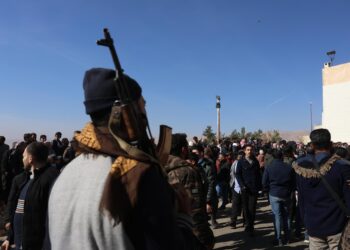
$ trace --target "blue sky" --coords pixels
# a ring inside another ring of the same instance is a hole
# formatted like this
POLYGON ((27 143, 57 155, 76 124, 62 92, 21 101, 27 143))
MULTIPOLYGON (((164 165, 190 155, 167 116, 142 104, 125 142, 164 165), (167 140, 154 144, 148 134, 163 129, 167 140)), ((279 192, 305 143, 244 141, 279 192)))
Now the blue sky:
POLYGON ((220 94, 222 102, 222 132, 229 134, 233 129, 245 126, 247 130, 306 130, 310 128, 309 102, 313 102, 314 124, 321 123, 322 103, 322 88, 321 69, 327 60, 326 51, 337 50, 335 64, 350 62, 349 32, 350 16, 350 1, 336 1, 314 0, 303 1, 287 0, 262 0, 250 1, 228 0, 150 0, 108 1, 77 0, 68 2, 40 0, 32 1, 5 0, 0 2, 0 133, 11 139, 20 139, 25 131, 47 134, 50 139, 56 131, 62 131, 64 136, 71 137, 74 130, 80 129, 90 119, 84 114, 82 81, 85 70, 94 67, 113 67, 108 50, 95 44, 96 40, 102 38, 102 29, 107 26, 114 38, 123 69, 142 85, 153 134, 157 135, 159 124, 168 124, 177 132, 185 132, 191 135, 201 135, 207 124, 216 127, 215 97, 220 94))

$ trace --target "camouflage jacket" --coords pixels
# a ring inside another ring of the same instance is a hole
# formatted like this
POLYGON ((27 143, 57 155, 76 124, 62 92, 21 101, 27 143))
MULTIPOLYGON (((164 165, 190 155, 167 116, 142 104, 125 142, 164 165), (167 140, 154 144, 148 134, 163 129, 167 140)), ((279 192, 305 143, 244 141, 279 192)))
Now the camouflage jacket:
POLYGON ((173 184, 179 183, 183 185, 189 195, 191 199, 192 209, 191 214, 193 221, 193 231, 201 243, 206 246, 210 246, 214 244, 214 238, 213 233, 209 226, 208 221, 208 216, 206 212, 206 194, 204 190, 204 187, 201 176, 198 170, 190 165, 189 163, 179 157, 174 156, 170 155, 165 169, 168 175, 168 183, 173 184))

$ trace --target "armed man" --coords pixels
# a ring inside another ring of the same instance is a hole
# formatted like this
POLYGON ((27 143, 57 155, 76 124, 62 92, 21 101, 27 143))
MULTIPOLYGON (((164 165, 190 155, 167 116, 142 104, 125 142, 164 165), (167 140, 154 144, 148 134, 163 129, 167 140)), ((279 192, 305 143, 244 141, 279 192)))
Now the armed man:
POLYGON ((60 249, 153 249, 197 249, 197 242, 192 233, 192 229, 190 213, 191 208, 189 200, 184 189, 173 189, 168 183, 164 173, 155 156, 153 145, 146 131, 148 125, 144 99, 142 95, 142 89, 136 81, 122 72, 109 32, 105 29, 105 39, 99 41, 99 45, 104 45, 110 48, 117 70, 97 68, 86 71, 83 83, 86 112, 93 122, 87 124, 75 137, 80 155, 67 165, 53 187, 49 203, 49 213, 48 217, 50 245, 53 250, 60 249))

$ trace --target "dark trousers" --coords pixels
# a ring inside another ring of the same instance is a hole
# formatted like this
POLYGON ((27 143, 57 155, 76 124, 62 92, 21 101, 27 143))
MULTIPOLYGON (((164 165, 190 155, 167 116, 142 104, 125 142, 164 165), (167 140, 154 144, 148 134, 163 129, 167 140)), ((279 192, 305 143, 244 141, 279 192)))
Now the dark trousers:
POLYGON ((236 192, 235 190, 232 190, 232 214, 231 221, 232 223, 236 223, 237 221, 237 217, 241 215, 242 211, 242 203, 241 194, 236 192))
POLYGON ((247 190, 243 191, 242 190, 241 198, 242 196, 242 202, 243 212, 245 216, 245 231, 248 232, 253 232, 254 228, 254 224, 256 212, 257 196, 257 194, 252 193, 247 190))

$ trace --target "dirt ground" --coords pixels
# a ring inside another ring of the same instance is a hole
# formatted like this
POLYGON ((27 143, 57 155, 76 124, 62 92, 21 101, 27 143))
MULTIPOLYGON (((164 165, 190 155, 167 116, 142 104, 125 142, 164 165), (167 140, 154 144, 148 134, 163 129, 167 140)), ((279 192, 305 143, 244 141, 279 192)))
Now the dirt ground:
POLYGON ((266 199, 262 198, 259 198, 258 201, 256 218, 255 231, 254 237, 248 236, 244 231, 242 224, 241 219, 238 219, 237 228, 233 229, 229 226, 231 210, 231 205, 227 205, 225 210, 219 212, 218 220, 220 227, 214 230, 214 233, 216 240, 215 250, 234 249, 275 249, 308 249, 308 244, 301 240, 292 240, 291 243, 282 247, 273 247, 274 232, 273 225, 272 219, 273 220, 271 209, 266 199))
MULTIPOLYGON (((271 249, 275 248, 280 249, 296 249, 301 250, 308 249, 308 245, 301 240, 293 242, 283 247, 273 247, 272 243, 274 234, 273 229, 272 216, 270 207, 266 199, 259 198, 257 208, 257 212, 255 229, 256 229, 254 238, 247 236, 245 232, 240 219, 238 221, 237 228, 233 229, 229 226, 231 210, 231 206, 229 204, 224 211, 220 210, 218 216, 218 222, 220 225, 218 229, 213 230, 215 235, 216 241, 215 250, 230 250, 241 249, 245 250, 256 249, 271 249)), ((3 217, 4 207, 0 207, 0 225, 3 226, 3 217)), ((0 232, 0 242, 5 239, 5 232, 1 227, 0 232)))

